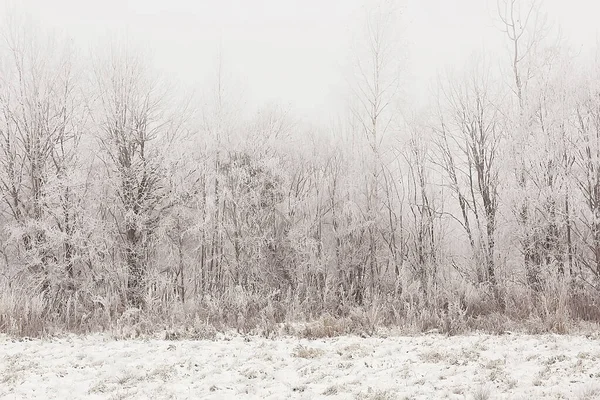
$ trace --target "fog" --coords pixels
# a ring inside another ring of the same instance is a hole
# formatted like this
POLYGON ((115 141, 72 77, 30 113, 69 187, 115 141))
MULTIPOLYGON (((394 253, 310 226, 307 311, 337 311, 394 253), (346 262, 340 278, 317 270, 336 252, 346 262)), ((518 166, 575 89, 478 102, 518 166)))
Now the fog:
MULTIPOLYGON (((219 54, 222 58, 227 77, 250 105, 274 102, 284 105, 309 118, 326 118, 343 108, 343 100, 354 57, 353 44, 364 23, 364 8, 370 1, 354 0, 270 0, 239 1, 175 0, 107 0, 102 2, 73 0, 15 0, 4 3, 29 13, 34 23, 65 32, 85 51, 117 37, 124 38, 153 54, 155 66, 189 85, 203 88, 213 80, 219 54)), ((437 75, 445 70, 462 68, 475 53, 484 49, 488 55, 495 56, 507 51, 497 16, 495 0, 406 0, 400 3, 402 12, 398 37, 400 54, 406 65, 403 75, 403 97, 407 107, 423 104, 437 75)), ((598 31, 596 17, 600 8, 597 2, 590 0, 546 0, 541 5, 550 23, 561 30, 563 40, 585 55, 595 46, 598 31)))

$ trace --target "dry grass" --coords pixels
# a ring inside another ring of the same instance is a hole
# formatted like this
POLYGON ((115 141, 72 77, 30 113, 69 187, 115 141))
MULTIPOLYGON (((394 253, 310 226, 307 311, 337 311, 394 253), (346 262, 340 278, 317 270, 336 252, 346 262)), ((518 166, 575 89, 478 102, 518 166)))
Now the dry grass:
POLYGON ((311 359, 321 357, 324 353, 324 351, 320 349, 307 347, 300 345, 298 345, 294 351, 292 355, 297 358, 311 359))
POLYGON ((400 398, 392 391, 376 390, 370 390, 360 393, 355 396, 355 400, 395 400, 400 398))
POLYGON ((421 353, 419 356, 422 361, 432 363, 437 363, 445 361, 448 357, 448 355, 442 352, 440 352, 436 350, 432 351, 421 353))
POLYGON ((341 392, 343 391, 339 385, 330 385, 332 386, 328 386, 322 394, 326 396, 331 396, 336 395, 341 392))
POLYGON ((577 400, 594 400, 600 398, 600 387, 592 386, 584 388, 580 393, 577 394, 577 400))
POLYGON ((80 333, 109 332, 116 338, 126 339, 161 333, 165 339, 176 340, 180 339, 213 340, 218 333, 233 329, 240 333, 271 337, 286 335, 315 339, 351 334, 370 336, 380 333, 380 328, 392 328, 407 333, 417 333, 434 331, 450 335, 462 334, 475 331, 496 334, 509 332, 562 334, 596 326, 600 321, 600 311, 593 294, 559 281, 546 284, 544 291, 536 293, 519 286, 508 286, 503 290, 504 306, 496 302, 493 295, 485 287, 479 288, 466 284, 453 284, 445 289, 435 285, 424 290, 417 284, 408 286, 397 296, 376 296, 364 306, 359 306, 345 299, 336 305, 331 299, 308 302, 292 293, 287 296, 272 297, 245 291, 238 287, 227 291, 221 295, 188 300, 185 304, 162 296, 160 288, 146 299, 144 309, 128 308, 115 288, 93 296, 81 292, 61 295, 61 302, 54 296, 34 295, 24 286, 20 289, 4 287, 0 291, 0 332, 17 337, 37 337, 57 335, 66 332, 80 333))
POLYGON ((476 389, 473 394, 472 397, 473 400, 490 400, 491 398, 491 392, 490 388, 486 386, 483 386, 476 389))

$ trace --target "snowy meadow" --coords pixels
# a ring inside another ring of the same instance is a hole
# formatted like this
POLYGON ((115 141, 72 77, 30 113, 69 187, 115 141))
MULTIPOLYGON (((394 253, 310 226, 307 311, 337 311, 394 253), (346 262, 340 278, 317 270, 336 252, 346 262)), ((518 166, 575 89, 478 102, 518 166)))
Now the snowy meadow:
POLYGON ((600 336, 540 335, 507 334, 502 336, 472 335, 449 337, 437 334, 362 338, 351 336, 312 340, 285 337, 271 339, 233 334, 220 334, 213 340, 116 340, 108 336, 69 336, 46 340, 18 340, 5 337, 0 339, 0 399, 332 399, 388 400, 419 399, 565 399, 590 400, 600 398, 600 336))

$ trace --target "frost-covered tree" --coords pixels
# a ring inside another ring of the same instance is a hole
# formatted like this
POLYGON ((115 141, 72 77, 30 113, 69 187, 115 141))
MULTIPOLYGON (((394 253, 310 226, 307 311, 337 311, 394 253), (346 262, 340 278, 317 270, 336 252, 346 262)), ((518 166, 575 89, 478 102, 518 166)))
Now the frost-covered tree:
POLYGON ((38 279, 39 286, 44 292, 75 289, 74 277, 81 272, 79 240, 82 230, 82 202, 86 191, 85 168, 80 162, 80 143, 86 127, 86 121, 82 90, 75 66, 75 53, 68 42, 62 42, 58 36, 47 35, 13 15, 6 22, 2 33, 0 83, 0 190, 8 226, 18 250, 10 263, 16 266, 23 265, 38 279))
POLYGON ((559 255, 563 250, 559 245, 560 227, 564 221, 560 216, 563 206, 569 208, 569 198, 561 193, 564 185, 565 157, 565 145, 564 124, 551 117, 564 110, 564 98, 552 96, 558 86, 552 80, 558 65, 558 38, 554 39, 550 25, 539 1, 533 0, 504 0, 498 2, 498 13, 503 31, 507 40, 510 70, 508 82, 513 94, 513 107, 508 107, 506 124, 511 136, 509 145, 514 163, 514 175, 518 190, 514 191, 513 210, 519 225, 518 238, 523 258, 528 285, 535 290, 541 290, 545 266, 558 263, 558 270, 565 270, 559 255))
MULTIPOLYGON (((388 218, 390 211, 394 212, 396 207, 391 205, 393 180, 399 180, 398 175, 393 176, 389 174, 388 161, 394 157, 390 150, 393 130, 397 125, 403 55, 399 46, 400 40, 399 36, 400 12, 399 5, 394 1, 379 1, 366 5, 366 17, 364 21, 364 30, 358 42, 356 53, 355 74, 350 86, 353 92, 352 112, 354 128, 361 159, 367 174, 364 178, 364 200, 359 203, 364 217, 364 227, 367 237, 366 244, 368 255, 366 261, 357 265, 355 286, 361 291, 369 290, 373 295, 384 271, 384 257, 385 252, 381 238, 385 238, 391 252, 398 248, 397 237, 389 233, 397 231, 397 220, 388 218), (383 194, 387 195, 387 219, 382 200, 383 194)), ((366 294, 362 292, 361 299, 366 294)))
POLYGON ((121 245, 123 260, 127 269, 127 301, 134 306, 141 306, 145 295, 148 271, 153 255, 155 235, 161 224, 174 205, 173 189, 169 185, 168 173, 169 157, 176 140, 182 133, 183 110, 175 108, 176 104, 171 104, 168 88, 153 76, 144 59, 125 48, 112 47, 106 59, 99 59, 95 72, 95 87, 98 97, 94 112, 94 121, 97 127, 97 137, 101 148, 102 160, 106 169, 107 182, 111 192, 106 200, 111 202, 110 210, 121 245))
POLYGON ((437 129, 437 143, 439 154, 439 163, 445 173, 445 178, 458 203, 460 215, 454 217, 462 226, 472 249, 479 282, 488 282, 498 295, 498 270, 496 248, 500 191, 500 168, 501 144, 504 134, 499 112, 497 92, 488 70, 479 65, 460 83, 450 82, 443 92, 443 109, 437 129))

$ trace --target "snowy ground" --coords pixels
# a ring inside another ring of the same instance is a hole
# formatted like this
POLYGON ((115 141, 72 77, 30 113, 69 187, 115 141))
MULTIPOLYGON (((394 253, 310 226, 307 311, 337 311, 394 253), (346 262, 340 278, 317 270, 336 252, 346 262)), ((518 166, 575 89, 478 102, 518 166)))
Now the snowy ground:
POLYGON ((600 399, 600 339, 580 336, 533 336, 515 335, 497 336, 475 335, 460 337, 429 335, 416 337, 363 338, 347 337, 312 341, 289 338, 271 340, 253 337, 248 339, 234 336, 216 341, 177 341, 143 340, 116 341, 104 336, 72 337, 42 341, 16 341, 0 337, 0 399, 7 399, 240 399, 573 399, 600 399))

